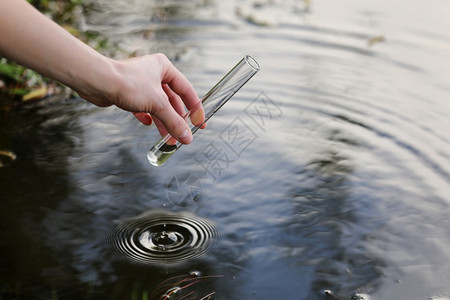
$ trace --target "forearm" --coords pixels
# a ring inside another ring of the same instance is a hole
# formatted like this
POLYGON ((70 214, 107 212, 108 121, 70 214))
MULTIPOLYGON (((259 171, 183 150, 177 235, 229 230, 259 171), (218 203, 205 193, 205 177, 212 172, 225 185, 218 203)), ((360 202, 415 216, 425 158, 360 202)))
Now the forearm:
POLYGON ((82 93, 90 93, 90 89, 98 91, 98 86, 104 86, 104 92, 112 93, 116 84, 114 76, 116 75, 111 60, 103 56, 73 36, 39 12, 24 0, 0 0, 0 55, 8 58, 37 71, 45 76, 55 79, 82 93))
POLYGON ((83 98, 99 106, 115 105, 125 110, 135 113, 136 117, 144 124, 151 124, 153 114, 161 121, 167 131, 180 141, 187 144, 193 139, 186 122, 179 114, 184 114, 183 102, 188 110, 195 109, 201 112, 194 122, 197 126, 201 125, 204 119, 203 109, 197 105, 200 101, 191 84, 172 64, 164 55, 158 54, 139 57, 122 61, 112 60, 102 55, 70 34, 58 25, 40 13, 24 0, 0 0, 0 55, 7 57, 48 77, 55 79, 72 88, 83 98))

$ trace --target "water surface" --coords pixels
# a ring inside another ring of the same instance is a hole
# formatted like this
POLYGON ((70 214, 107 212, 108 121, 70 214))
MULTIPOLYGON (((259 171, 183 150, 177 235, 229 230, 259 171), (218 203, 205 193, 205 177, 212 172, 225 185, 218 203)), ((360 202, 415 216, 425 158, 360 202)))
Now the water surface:
POLYGON ((0 169, 0 289, 3 299, 14 299, 14 295, 32 299, 153 299, 165 293, 180 298, 192 292, 191 298, 242 299, 334 299, 326 290, 345 300, 359 293, 374 299, 425 299, 450 296, 450 151, 450 87, 448 83, 450 62, 449 5, 444 1, 338 1, 131 1, 98 1, 85 11, 85 28, 106 35, 112 44, 135 56, 162 51, 182 70, 202 97, 245 53, 254 56, 262 70, 209 121, 207 130, 197 133, 192 144, 179 149, 162 168, 149 165, 145 154, 156 140, 155 129, 138 124, 132 116, 115 108, 99 109, 80 99, 49 99, 12 115, 1 124, 0 148, 12 152, 17 158, 0 169), (204 253, 181 264, 147 264, 125 258, 107 241, 125 221, 163 210, 167 214, 194 216, 219 228, 204 253))

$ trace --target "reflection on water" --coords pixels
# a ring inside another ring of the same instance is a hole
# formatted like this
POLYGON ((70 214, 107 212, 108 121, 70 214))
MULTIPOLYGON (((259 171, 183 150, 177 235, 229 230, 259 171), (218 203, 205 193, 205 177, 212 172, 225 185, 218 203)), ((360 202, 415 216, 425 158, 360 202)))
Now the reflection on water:
POLYGON ((195 299, 214 299, 216 292, 211 290, 207 283, 210 283, 210 281, 222 278, 223 276, 219 275, 201 276, 201 273, 197 271, 193 271, 188 274, 176 276, 168 279, 159 284, 150 295, 150 299, 178 298, 183 300, 183 297, 189 297, 195 299))
POLYGON ((179 300, 193 292, 197 298, 236 299, 353 299, 364 296, 373 299, 424 299, 449 297, 450 243, 449 199, 450 189, 449 89, 447 80, 450 61, 450 38, 448 34, 448 5, 444 0, 431 3, 408 1, 365 3, 356 0, 334 1, 98 1, 86 8, 85 20, 87 29, 101 32, 125 52, 139 55, 158 51, 166 53, 193 83, 202 96, 242 54, 251 54, 261 65, 261 72, 209 122, 207 130, 197 133, 192 145, 181 148, 163 167, 150 167, 145 154, 156 139, 156 130, 138 124, 130 114, 112 108, 98 109, 78 99, 65 100, 49 99, 12 115, 0 125, 0 149, 15 154, 0 170, 0 291, 3 297, 75 299, 151 299, 166 295, 179 300), (111 228, 122 228, 111 242, 119 242, 123 236, 139 248, 139 261, 146 260, 149 251, 183 244, 190 232, 203 237, 200 252, 188 250, 185 257, 208 250, 201 259, 187 260, 182 264, 149 264, 128 260, 114 252, 104 238, 111 237, 111 228), (161 230, 162 224, 128 227, 143 213, 163 210, 178 221, 166 225, 171 230, 161 230), (262 96, 276 104, 276 117, 269 117, 261 107, 258 119, 245 111, 259 107, 262 96), (204 158, 213 149, 216 155, 206 167, 204 158), (187 217, 195 228, 178 224, 187 217), (209 241, 220 240, 211 247, 209 241))
MULTIPOLYGON (((369 293, 377 290, 380 286, 380 280, 383 274, 382 270, 386 263, 383 258, 369 252, 365 245, 359 241, 364 240, 366 232, 359 230, 355 230, 361 222, 358 218, 355 207, 352 202, 351 178, 355 168, 349 158, 343 153, 339 151, 339 147, 329 145, 324 149, 320 149, 316 156, 301 170, 297 172, 296 178, 299 182, 289 196, 293 202, 293 214, 283 226, 302 248, 301 264, 306 264, 311 260, 315 261, 314 267, 316 275, 311 284, 311 293, 307 298, 314 298, 317 291, 327 289, 338 293, 350 295, 355 291, 355 286, 369 293), (323 258, 323 253, 328 254, 323 258)), ((338 131, 331 132, 327 139, 333 141, 342 134, 338 131)), ((344 142, 352 144, 351 139, 344 142)))

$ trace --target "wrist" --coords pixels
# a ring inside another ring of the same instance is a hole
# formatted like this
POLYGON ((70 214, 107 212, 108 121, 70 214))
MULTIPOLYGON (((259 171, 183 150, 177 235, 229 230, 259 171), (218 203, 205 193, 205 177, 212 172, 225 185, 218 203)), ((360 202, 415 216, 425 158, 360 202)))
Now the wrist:
POLYGON ((122 83, 121 77, 115 65, 115 61, 102 55, 95 53, 93 58, 90 63, 85 64, 86 69, 83 68, 79 69, 75 68, 76 71, 71 72, 70 78, 68 85, 78 93, 83 98, 98 106, 109 106, 115 103, 115 99, 117 99, 122 83))

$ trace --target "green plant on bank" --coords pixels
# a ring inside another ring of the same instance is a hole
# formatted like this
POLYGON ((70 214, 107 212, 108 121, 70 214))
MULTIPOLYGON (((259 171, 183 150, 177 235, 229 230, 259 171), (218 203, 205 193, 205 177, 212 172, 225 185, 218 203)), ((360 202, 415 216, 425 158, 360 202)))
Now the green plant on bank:
POLYGON ((74 21, 73 11, 82 4, 85 0, 51 0, 53 1, 47 0, 26 0, 31 4, 43 13, 54 20, 56 22, 61 24, 64 23, 73 23, 74 21))
MULTIPOLYGON (((30 101, 39 100, 47 96, 61 93, 68 90, 62 86, 62 85, 18 64, 13 61, 0 57, 0 118, 12 108, 26 103, 30 101)), ((77 27, 76 10, 82 8, 84 0, 26 0, 31 4, 48 17, 55 21, 72 34, 100 51, 107 46, 107 40, 94 33, 83 32, 77 27)))

